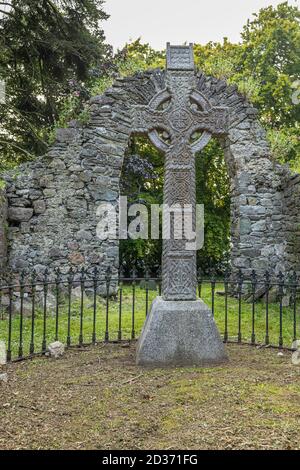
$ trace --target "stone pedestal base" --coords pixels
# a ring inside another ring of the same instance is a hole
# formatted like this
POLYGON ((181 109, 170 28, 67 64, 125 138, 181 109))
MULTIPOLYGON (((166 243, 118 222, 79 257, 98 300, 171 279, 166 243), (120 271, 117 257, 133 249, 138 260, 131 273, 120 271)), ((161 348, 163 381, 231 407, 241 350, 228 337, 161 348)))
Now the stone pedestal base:
POLYGON ((137 347, 137 365, 154 367, 158 366, 162 367, 171 366, 203 366, 216 365, 221 363, 228 362, 228 358, 221 338, 210 310, 202 300, 192 301, 164 301, 161 297, 157 297, 152 304, 151 310, 144 325, 137 347))

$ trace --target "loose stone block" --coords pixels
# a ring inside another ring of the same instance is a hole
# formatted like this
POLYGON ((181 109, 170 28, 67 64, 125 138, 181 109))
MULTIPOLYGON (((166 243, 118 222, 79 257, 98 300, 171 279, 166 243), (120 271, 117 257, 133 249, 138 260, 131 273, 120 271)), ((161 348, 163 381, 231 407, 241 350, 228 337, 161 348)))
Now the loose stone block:
POLYGON ((7 383, 8 381, 8 374, 6 373, 2 373, 4 374, 0 374, 0 382, 7 383))
POLYGON ((300 366, 300 350, 295 351, 292 355, 292 364, 298 366, 300 366))
POLYGON ((4 341, 0 341, 0 365, 5 365, 7 361, 7 358, 6 345, 4 341))
POLYGON ((56 359, 63 356, 65 351, 65 346, 61 342, 57 341, 52 343, 48 346, 48 355, 56 359))
POLYGON ((292 349, 299 349, 300 351, 300 340, 297 340, 293 341, 293 342, 291 346, 292 349))

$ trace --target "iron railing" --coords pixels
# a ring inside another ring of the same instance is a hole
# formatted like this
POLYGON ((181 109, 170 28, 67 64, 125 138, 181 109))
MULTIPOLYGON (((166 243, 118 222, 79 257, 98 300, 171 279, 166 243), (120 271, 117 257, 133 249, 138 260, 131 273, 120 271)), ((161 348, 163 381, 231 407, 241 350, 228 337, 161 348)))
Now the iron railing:
MULTIPOLYGON (((64 274, 58 269, 51 276, 47 270, 42 276, 33 271, 29 276, 22 272, 16 282, 11 282, 0 287, 0 341, 5 341, 8 361, 25 359, 36 354, 45 354, 50 342, 61 340, 67 347, 81 347, 99 342, 118 342, 135 340, 140 333, 144 321, 150 310, 151 303, 161 292, 161 274, 154 276, 147 271, 143 273, 132 272, 128 277, 121 272, 117 277, 112 275, 110 269, 102 276, 96 268, 91 272, 83 267, 78 273, 72 269, 64 274)), ((198 273, 198 294, 210 307, 224 341, 291 349, 292 342, 299 338, 299 321, 298 297, 300 290, 299 281, 295 273, 287 278, 281 273, 273 277, 267 272, 261 277, 254 270, 249 278, 245 278, 241 271, 232 275, 228 270, 222 278, 212 275, 207 278, 198 273)))

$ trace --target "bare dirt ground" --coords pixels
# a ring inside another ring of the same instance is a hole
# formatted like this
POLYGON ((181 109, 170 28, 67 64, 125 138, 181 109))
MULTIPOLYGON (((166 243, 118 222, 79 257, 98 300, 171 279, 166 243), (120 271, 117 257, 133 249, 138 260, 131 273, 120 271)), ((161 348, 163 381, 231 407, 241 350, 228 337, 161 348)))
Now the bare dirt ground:
POLYGON ((135 346, 125 347, 118 345, 101 345, 83 350, 69 350, 61 360, 42 358, 7 366, 8 384, 0 383, 0 449, 168 449, 300 449, 300 368, 291 365, 291 353, 284 353, 284 357, 279 357, 274 350, 257 349, 246 346, 228 345, 230 363, 225 366, 208 369, 187 369, 145 370, 137 368, 134 363, 135 346))

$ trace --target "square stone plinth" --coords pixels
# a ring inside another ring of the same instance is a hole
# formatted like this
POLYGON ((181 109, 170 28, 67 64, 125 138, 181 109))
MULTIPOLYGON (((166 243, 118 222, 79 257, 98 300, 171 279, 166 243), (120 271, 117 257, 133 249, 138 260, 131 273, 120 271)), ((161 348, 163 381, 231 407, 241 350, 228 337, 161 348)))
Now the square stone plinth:
POLYGON ((136 365, 154 367, 179 366, 205 366, 221 364, 228 361, 228 357, 223 343, 211 312, 207 305, 202 300, 192 301, 164 301, 161 297, 157 297, 152 304, 151 310, 144 325, 137 347, 136 365))

